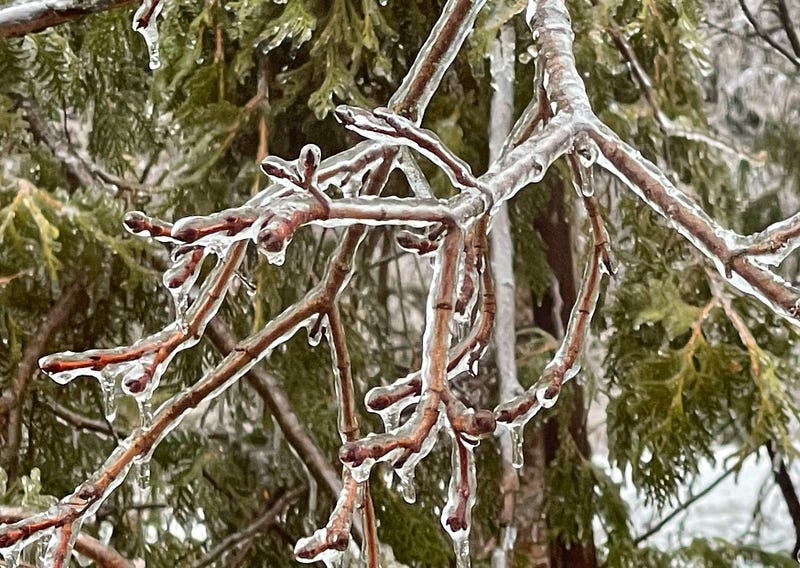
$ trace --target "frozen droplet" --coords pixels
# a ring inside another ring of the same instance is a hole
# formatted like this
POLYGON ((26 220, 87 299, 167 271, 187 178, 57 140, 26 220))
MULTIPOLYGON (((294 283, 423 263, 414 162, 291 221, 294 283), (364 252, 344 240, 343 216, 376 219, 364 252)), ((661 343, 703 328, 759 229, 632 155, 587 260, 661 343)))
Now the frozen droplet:
POLYGON ((117 413, 117 401, 119 397, 118 388, 115 375, 104 370, 98 377, 103 397, 104 405, 104 415, 107 421, 113 423, 117 413))
POLYGON ((597 146, 593 141, 587 139, 577 146, 575 150, 581 165, 584 168, 591 168, 596 163, 599 153, 597 146))
POLYGON ((161 65, 159 50, 157 22, 158 17, 163 8, 164 0, 144 0, 133 16, 132 29, 142 35, 147 47, 149 58, 149 66, 151 70, 158 69, 161 65))
POLYGON ((407 503, 412 504, 416 502, 416 490, 414 482, 414 471, 403 473, 398 469, 399 486, 399 490, 403 498, 407 503))
POLYGON ((328 320, 327 315, 323 315, 309 323, 308 330, 308 342, 310 346, 315 347, 319 345, 323 337, 325 336, 328 325, 328 320))
POLYGON ((150 499, 151 489, 151 474, 150 457, 146 455, 134 457, 135 480, 135 484, 138 495, 138 501, 142 504, 148 503, 150 499))
POLYGON ((594 170, 592 167, 583 168, 583 165, 581 168, 581 183, 580 188, 581 194, 585 197, 592 197, 595 191, 594 170))

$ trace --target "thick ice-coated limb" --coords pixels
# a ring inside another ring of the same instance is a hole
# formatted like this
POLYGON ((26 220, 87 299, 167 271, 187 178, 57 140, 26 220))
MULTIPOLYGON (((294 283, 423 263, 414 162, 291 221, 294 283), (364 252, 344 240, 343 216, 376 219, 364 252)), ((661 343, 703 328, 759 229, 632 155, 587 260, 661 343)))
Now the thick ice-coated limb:
MULTIPOLYGON (((549 128, 562 117, 569 117, 574 138, 580 133, 589 137, 599 148, 598 164, 620 179, 649 207, 667 219, 670 225, 710 260, 729 283, 741 292, 757 298, 771 310, 796 326, 800 326, 800 291, 747 255, 737 253, 747 246, 746 238, 722 227, 684 193, 674 186, 660 170, 623 141, 592 114, 584 86, 577 71, 571 49, 573 36, 568 13, 561 0, 544 0, 529 3, 528 20, 536 40, 540 62, 547 76, 547 96, 559 111, 548 124, 549 128)), ((530 140, 507 154, 506 159, 531 141, 530 140)))
POLYGON ((446 71, 452 63, 471 30, 479 11, 486 0, 451 0, 444 6, 442 13, 419 52, 412 66, 398 89, 390 99, 387 106, 395 112, 408 118, 417 124, 421 122, 423 113, 437 89, 446 71))

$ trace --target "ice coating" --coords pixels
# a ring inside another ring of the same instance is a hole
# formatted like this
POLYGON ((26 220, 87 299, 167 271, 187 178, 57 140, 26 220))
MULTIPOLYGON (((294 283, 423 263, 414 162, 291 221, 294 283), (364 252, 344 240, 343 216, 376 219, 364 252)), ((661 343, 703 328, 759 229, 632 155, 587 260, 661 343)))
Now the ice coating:
POLYGON ((346 478, 335 507, 326 526, 317 530, 310 536, 298 539, 294 548, 294 555, 296 560, 302 563, 322 562, 328 567, 339 566, 343 555, 347 548, 350 540, 349 535, 351 520, 351 513, 347 511, 349 494, 347 488, 352 482, 352 478, 346 478))
POLYGON ((197 248, 177 255, 173 254, 173 265, 165 271, 162 277, 163 283, 172 298, 177 320, 185 323, 185 317, 189 304, 191 292, 199 277, 204 258, 208 255, 208 249, 202 248, 197 248))
POLYGON ((158 69, 161 65, 159 50, 159 37, 156 20, 163 8, 164 0, 142 0, 142 3, 136 11, 133 18, 132 29, 142 35, 147 47, 149 58, 149 67, 152 71, 158 69))
POLYGON ((412 192, 416 197, 427 198, 432 198, 434 197, 427 179, 418 164, 416 160, 410 152, 408 148, 402 148, 397 162, 398 168, 404 174, 412 192))
POLYGON ((59 562, 63 563, 59 565, 69 566, 71 559, 74 546, 81 529, 82 521, 80 518, 72 522, 68 535, 64 535, 66 527, 59 527, 55 529, 49 537, 44 552, 39 560, 41 566, 52 566, 59 562), (67 539, 66 545, 62 548, 61 544, 65 536, 67 539))
POLYGON ((318 346, 322 338, 326 336, 329 325, 328 320, 328 315, 323 314, 311 322, 310 322, 307 330, 308 334, 308 342, 311 347, 315 347, 318 346))
POLYGON ((453 186, 462 190, 477 190, 483 193, 488 193, 488 189, 482 185, 472 173, 470 166, 464 160, 452 153, 434 132, 418 127, 411 121, 386 109, 379 108, 370 113, 356 107, 341 105, 334 111, 337 119, 350 129, 369 139, 388 145, 405 145, 415 150, 439 167, 447 176, 453 186))

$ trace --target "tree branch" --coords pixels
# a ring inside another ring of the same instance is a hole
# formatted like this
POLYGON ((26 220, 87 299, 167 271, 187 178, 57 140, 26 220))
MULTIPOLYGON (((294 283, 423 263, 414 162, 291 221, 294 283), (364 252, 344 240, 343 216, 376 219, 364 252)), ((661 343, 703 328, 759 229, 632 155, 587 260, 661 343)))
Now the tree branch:
MULTIPOLYGON (((75 550, 95 562, 99 568, 132 568, 133 564, 122 556, 114 549, 104 544, 95 538, 83 532, 79 533, 75 542, 75 550)), ((0 523, 13 523, 31 516, 35 514, 35 512, 22 507, 0 506, 0 523)))
POLYGON ((0 8, 0 38, 18 37, 90 15, 137 3, 138 0, 96 0, 63 2, 54 0, 31 0, 23 3, 0 8))

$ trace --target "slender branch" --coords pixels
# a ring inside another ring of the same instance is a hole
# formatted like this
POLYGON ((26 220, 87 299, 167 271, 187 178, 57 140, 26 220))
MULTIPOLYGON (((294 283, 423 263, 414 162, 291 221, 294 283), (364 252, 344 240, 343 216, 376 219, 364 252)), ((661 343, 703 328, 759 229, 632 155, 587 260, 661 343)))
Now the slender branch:
POLYGON ((796 541, 793 549, 792 556, 796 558, 800 547, 800 501, 794 484, 784 459, 776 453, 774 442, 768 440, 765 444, 772 466, 775 483, 779 486, 795 530, 796 541))
POLYGON ((11 481, 17 478, 18 456, 21 438, 22 416, 22 406, 30 379, 35 372, 36 364, 55 334, 67 324, 72 313, 79 307, 78 299, 84 292, 84 283, 79 278, 67 286, 45 317, 43 322, 26 345, 11 382, 10 391, 0 399, 0 419, 5 415, 4 430, 5 445, 2 451, 2 465, 11 481))
MULTIPOLYGON (((636 56, 635 52, 622 31, 614 21, 610 19, 610 24, 607 30, 614 44, 624 60, 628 65, 632 77, 638 86, 662 131, 668 136, 677 137, 700 142, 728 153, 756 165, 764 165, 767 153, 763 151, 755 155, 740 148, 732 141, 725 141, 713 136, 687 128, 676 123, 664 113, 656 100, 652 82, 650 78, 636 56)), ((593 4, 597 5, 597 0, 593 0, 593 4)))
POLYGON ((697 501, 709 493, 725 480, 729 476, 737 470, 740 464, 739 460, 735 465, 727 469, 711 483, 702 490, 683 503, 668 514, 660 519, 659 522, 652 526, 642 534, 634 538, 634 543, 638 545, 639 543, 643 542, 658 532, 675 517, 686 510, 697 501))
MULTIPOLYGON (((337 473, 319 447, 310 437, 302 423, 295 413, 281 384, 274 376, 259 367, 252 367, 245 376, 245 380, 260 396, 276 420, 284 437, 302 459, 319 483, 326 487, 333 495, 337 495, 341 489, 341 482, 337 473)), ((228 326, 219 318, 215 318, 208 327, 205 333, 217 350, 225 356, 229 356, 236 346, 236 341, 228 326)))
POLYGON ((795 56, 800 57, 800 39, 794 27, 789 10, 788 6, 785 0, 777 0, 779 17, 785 33, 793 49, 795 56))
MULTIPOLYGON (((146 192, 146 188, 139 183, 121 178, 106 171, 98 165, 85 160, 71 145, 60 138, 52 129, 38 102, 32 98, 26 98, 21 101, 21 107, 30 127, 35 139, 47 146, 56 158, 61 163, 68 181, 75 187, 95 187, 99 183, 114 192, 121 191, 135 196, 146 192)), ((0 20, 2 17, 2 9, 0 9, 0 20)))
POLYGON ((766 32, 760 25, 747 5, 746 0, 739 0, 739 4, 747 20, 751 24, 758 35, 775 50, 782 55, 794 65, 800 69, 800 54, 796 56, 786 49, 766 32))

